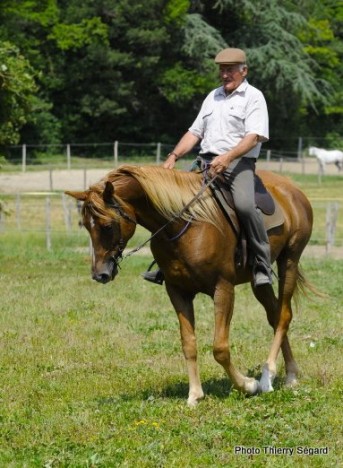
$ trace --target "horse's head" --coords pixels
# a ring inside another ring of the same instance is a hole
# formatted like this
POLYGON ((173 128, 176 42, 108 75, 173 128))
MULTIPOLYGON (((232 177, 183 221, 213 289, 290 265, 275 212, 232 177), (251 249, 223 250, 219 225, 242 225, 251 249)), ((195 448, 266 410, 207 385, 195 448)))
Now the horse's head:
POLYGON ((135 214, 132 208, 115 196, 113 183, 106 181, 104 189, 99 190, 99 186, 95 186, 84 192, 75 192, 67 191, 66 193, 79 201, 83 202, 82 213, 82 220, 91 237, 93 247, 92 270, 92 278, 97 281, 102 283, 106 283, 114 279, 118 272, 118 265, 124 249, 128 241, 135 232, 136 224, 135 214))
POLYGON ((316 148, 314 147, 310 147, 309 146, 308 151, 309 156, 316 156, 316 148))

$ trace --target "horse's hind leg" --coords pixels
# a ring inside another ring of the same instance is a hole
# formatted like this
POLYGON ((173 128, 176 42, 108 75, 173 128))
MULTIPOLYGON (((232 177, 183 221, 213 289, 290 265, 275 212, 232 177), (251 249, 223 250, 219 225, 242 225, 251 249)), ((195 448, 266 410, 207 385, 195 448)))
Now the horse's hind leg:
POLYGON ((193 303, 194 296, 182 292, 177 288, 166 284, 167 291, 178 317, 180 328, 181 341, 183 352, 186 362, 189 380, 189 393, 187 402, 190 407, 193 407, 197 405, 198 401, 202 399, 204 395, 200 379, 197 361, 197 346, 195 332, 195 323, 193 303))
POLYGON ((273 390, 272 383, 276 373, 276 361, 281 347, 287 361, 286 368, 287 376, 286 381, 288 385, 296 383, 297 366, 294 360, 287 337, 287 333, 292 317, 292 312, 291 301, 298 279, 298 259, 294 259, 285 254, 278 259, 279 289, 278 311, 274 323, 274 337, 269 355, 263 369, 262 376, 260 382, 260 390, 263 392, 273 390))
MULTIPOLYGON (((254 294, 258 301, 262 304, 265 309, 269 323, 275 332, 278 322, 279 310, 278 301, 275 295, 272 287, 269 285, 263 288, 253 288, 254 294)), ((293 356, 287 335, 285 335, 281 347, 285 363, 286 375, 286 385, 295 385, 298 373, 298 368, 293 356)), ((260 389, 263 391, 273 391, 272 383, 272 379, 265 375, 265 382, 260 382, 260 389)))

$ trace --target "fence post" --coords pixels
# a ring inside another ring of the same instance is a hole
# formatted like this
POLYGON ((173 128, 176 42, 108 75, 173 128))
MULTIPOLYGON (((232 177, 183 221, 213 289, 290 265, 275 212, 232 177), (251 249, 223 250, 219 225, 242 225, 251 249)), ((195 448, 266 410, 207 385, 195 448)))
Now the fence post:
POLYGON ((118 143, 119 145, 118 141, 115 141, 114 144, 114 167, 117 167, 118 163, 118 143))
POLYGON ((5 223, 4 225, 5 220, 5 216, 2 211, 0 207, 0 232, 3 232, 5 229, 5 223))
POLYGON ((17 228, 20 232, 21 228, 21 198, 20 193, 17 193, 16 198, 16 220, 17 228))
POLYGON ((72 227, 71 212, 69 202, 69 200, 67 200, 66 196, 63 192, 62 195, 62 202, 64 218, 66 228, 67 232, 70 232, 72 227))
POLYGON ((328 254, 335 242, 335 238, 336 228, 338 213, 338 204, 339 203, 336 202, 332 203, 328 203, 327 207, 326 216, 326 254, 328 254))
POLYGON ((71 168, 71 149, 70 144, 67 144, 67 169, 70 170, 71 168))
POLYGON ((48 251, 52 250, 51 249, 51 208, 50 197, 47 197, 46 200, 46 246, 48 251))
POLYGON ((49 188, 52 193, 53 190, 53 170, 50 166, 49 171, 49 188))
POLYGON ((85 191, 87 187, 87 169, 85 166, 83 173, 83 184, 85 191))
POLYGON ((157 143, 156 156, 156 163, 158 164, 160 163, 161 155, 161 143, 159 143, 161 142, 157 143))
POLYGON ((22 172, 25 172, 26 170, 26 163, 27 149, 26 144, 23 144, 22 147, 22 172))
POLYGON ((297 153, 298 161, 300 161, 302 157, 302 141, 303 141, 302 137, 299 137, 298 140, 298 146, 297 153))

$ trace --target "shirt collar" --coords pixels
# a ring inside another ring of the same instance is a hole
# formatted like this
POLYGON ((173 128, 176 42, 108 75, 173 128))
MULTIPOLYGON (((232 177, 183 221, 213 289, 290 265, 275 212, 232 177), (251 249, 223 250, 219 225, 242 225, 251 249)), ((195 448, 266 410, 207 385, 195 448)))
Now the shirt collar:
MULTIPOLYGON (((232 95, 237 93, 240 94, 244 94, 248 86, 248 82, 247 79, 243 79, 245 80, 239 85, 237 89, 232 92, 229 96, 233 96, 232 95)), ((227 96, 224 90, 224 87, 222 86, 218 88, 217 87, 216 93, 222 95, 226 97, 227 96)))

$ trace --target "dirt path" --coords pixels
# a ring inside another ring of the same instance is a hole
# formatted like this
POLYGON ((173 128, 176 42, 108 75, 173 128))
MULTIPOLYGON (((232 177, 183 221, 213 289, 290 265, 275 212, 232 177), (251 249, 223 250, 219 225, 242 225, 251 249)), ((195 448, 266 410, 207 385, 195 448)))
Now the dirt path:
MULTIPOLYGON (((42 192, 47 191, 81 190, 96 182, 106 174, 111 168, 107 169, 89 169, 85 170, 81 169, 61 170, 30 172, 9 174, 0 172, 0 193, 42 192)), ((313 174, 318 174, 318 166, 316 160, 306 160, 304 167, 300 162, 276 161, 265 162, 261 160, 258 164, 258 168, 281 173, 283 172, 313 174)), ((327 175, 338 174, 337 169, 334 165, 328 165, 326 171, 327 175)))

